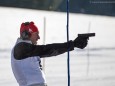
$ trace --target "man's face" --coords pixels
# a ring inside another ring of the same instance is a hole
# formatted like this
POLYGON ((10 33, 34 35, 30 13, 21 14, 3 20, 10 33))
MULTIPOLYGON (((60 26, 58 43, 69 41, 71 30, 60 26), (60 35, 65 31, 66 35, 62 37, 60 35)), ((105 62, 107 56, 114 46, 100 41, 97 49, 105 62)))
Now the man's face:
POLYGON ((30 39, 32 42, 32 43, 36 45, 38 40, 39 38, 40 40, 39 32, 33 32, 31 35, 30 39))

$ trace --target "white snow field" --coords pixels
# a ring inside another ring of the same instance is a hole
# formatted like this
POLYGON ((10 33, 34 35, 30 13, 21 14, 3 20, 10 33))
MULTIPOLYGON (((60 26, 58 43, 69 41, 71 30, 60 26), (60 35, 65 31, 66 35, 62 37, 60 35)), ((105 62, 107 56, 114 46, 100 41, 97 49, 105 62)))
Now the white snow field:
MULTIPOLYGON (((69 29, 70 40, 74 40, 77 36, 78 33, 82 33, 95 32, 97 36, 89 38, 89 45, 83 50, 75 48, 75 50, 70 52, 70 64, 71 86, 115 86, 115 17, 102 16, 77 14, 70 14, 69 29)), ((0 86, 18 86, 18 85, 14 77, 11 69, 10 60, 10 54, 11 50, 14 45, 16 40, 19 36, 20 24, 23 22, 30 21, 34 21, 35 23, 38 27, 40 31, 40 34, 41 38, 38 42, 38 44, 43 44, 44 40, 44 28, 46 29, 45 40, 45 44, 53 43, 58 42, 66 42, 66 19, 66 13, 63 13, 48 11, 32 10, 26 9, 10 8, 0 7, 0 86)), ((67 86, 67 53, 61 55, 48 58, 45 59, 45 72, 48 85, 49 86, 67 86)))

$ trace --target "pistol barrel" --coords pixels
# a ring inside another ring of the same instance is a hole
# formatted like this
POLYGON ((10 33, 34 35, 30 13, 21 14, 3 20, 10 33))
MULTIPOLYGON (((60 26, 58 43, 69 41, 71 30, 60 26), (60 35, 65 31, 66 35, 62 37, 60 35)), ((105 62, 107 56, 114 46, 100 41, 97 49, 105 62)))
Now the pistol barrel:
POLYGON ((95 33, 85 33, 83 34, 78 34, 78 36, 85 37, 91 37, 95 36, 95 33))

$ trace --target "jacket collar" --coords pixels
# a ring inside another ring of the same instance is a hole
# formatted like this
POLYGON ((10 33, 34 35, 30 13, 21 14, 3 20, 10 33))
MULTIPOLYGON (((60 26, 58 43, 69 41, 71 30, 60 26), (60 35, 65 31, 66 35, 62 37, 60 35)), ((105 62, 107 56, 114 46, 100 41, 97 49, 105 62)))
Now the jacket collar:
POLYGON ((24 42, 32 44, 33 43, 29 40, 23 40, 20 38, 18 38, 16 44, 21 43, 19 42, 24 42))

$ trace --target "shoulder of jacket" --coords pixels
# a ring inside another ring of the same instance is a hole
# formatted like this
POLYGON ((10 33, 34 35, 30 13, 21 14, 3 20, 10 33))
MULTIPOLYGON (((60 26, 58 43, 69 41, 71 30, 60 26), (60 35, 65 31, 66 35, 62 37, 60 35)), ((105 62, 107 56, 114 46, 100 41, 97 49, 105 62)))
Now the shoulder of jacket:
POLYGON ((32 44, 24 42, 19 42, 21 43, 16 44, 14 48, 14 55, 15 59, 18 59, 24 56, 25 52, 27 52, 29 49, 29 47, 30 49, 32 44))

